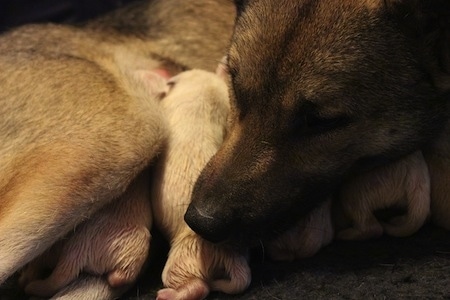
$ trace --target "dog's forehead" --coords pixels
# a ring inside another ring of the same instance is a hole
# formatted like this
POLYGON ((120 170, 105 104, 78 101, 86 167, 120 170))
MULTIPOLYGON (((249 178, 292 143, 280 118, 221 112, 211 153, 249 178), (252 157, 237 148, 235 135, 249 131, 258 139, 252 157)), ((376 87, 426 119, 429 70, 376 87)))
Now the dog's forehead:
POLYGON ((325 87, 332 93, 330 89, 337 88, 338 84, 329 83, 331 75, 345 72, 347 68, 351 68, 365 55, 363 39, 367 39, 367 34, 361 32, 370 30, 372 19, 376 19, 376 14, 379 8, 379 1, 375 0, 369 1, 327 1, 323 0, 305 1, 291 1, 287 0, 275 1, 259 0, 261 1, 248 1, 247 7, 241 12, 236 25, 235 34, 229 50, 229 68, 234 80, 234 88, 254 94, 255 90, 267 92, 266 86, 271 86, 271 80, 279 85, 295 83, 297 91, 291 88, 285 89, 294 92, 301 92, 307 99, 313 95, 325 87))

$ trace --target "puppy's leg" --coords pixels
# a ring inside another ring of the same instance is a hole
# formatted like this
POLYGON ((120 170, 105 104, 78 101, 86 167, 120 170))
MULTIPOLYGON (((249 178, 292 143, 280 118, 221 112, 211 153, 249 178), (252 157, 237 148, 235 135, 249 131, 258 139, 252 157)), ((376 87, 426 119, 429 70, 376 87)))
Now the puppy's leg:
POLYGON ((93 276, 87 275, 77 279, 71 284, 63 289, 50 299, 55 300, 77 300, 81 299, 86 300, 109 300, 116 299, 122 295, 124 291, 124 288, 113 288, 108 284, 104 278, 93 276))
POLYGON ((426 221, 430 213, 431 192, 430 187, 430 177, 427 165, 421 152, 419 151, 410 155, 400 162, 407 171, 406 177, 404 203, 407 209, 406 213, 400 216, 397 216, 391 219, 387 222, 382 223, 383 227, 387 234, 399 237, 408 236, 416 232, 426 221))
POLYGON ((202 280, 198 278, 194 278, 190 280, 185 284, 177 289, 167 288, 162 289, 157 292, 157 300, 200 300, 206 298, 210 291, 207 283, 202 280))
POLYGON ((211 282, 211 291, 220 291, 229 294, 235 294, 240 293, 247 289, 251 282, 251 271, 247 261, 247 258, 244 256, 231 253, 232 254, 228 257, 224 255, 222 258, 224 260, 226 275, 224 275, 230 279, 217 279, 211 282))

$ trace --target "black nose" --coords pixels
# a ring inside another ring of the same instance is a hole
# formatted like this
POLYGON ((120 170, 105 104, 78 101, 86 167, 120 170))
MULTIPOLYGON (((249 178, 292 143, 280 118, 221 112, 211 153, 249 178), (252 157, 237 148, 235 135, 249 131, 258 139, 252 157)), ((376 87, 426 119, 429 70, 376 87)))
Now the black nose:
POLYGON ((191 204, 188 208, 185 214, 184 218, 189 227, 203 238, 211 242, 216 243, 222 242, 228 239, 232 233, 232 229, 233 219, 227 218, 225 213, 221 213, 217 211, 211 212, 205 209, 205 210, 198 209, 195 205, 191 204))

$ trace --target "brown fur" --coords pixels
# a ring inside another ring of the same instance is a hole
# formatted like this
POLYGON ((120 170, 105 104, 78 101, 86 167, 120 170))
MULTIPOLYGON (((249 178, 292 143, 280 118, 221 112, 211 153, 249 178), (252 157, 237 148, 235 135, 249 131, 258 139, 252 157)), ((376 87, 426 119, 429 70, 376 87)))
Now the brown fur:
POLYGON ((450 96, 448 54, 450 27, 448 23, 450 4, 447 0, 372 0, 368 1, 284 0, 238 0, 238 17, 228 54, 229 79, 232 95, 232 112, 230 122, 230 134, 219 151, 206 166, 195 185, 192 201, 186 215, 186 221, 197 233, 212 241, 230 240, 242 244, 268 238, 290 227, 334 193, 348 176, 356 176, 374 167, 397 159, 414 152, 436 136, 447 117, 446 106, 450 96), (259 173, 251 172, 263 160, 265 165, 259 173))
POLYGON ((2 143, 0 150, 0 284, 25 264, 43 252, 79 224, 88 219, 98 210, 123 194, 132 181, 158 153, 167 134, 157 101, 149 93, 148 81, 142 78, 142 70, 163 69, 173 75, 187 68, 197 67, 212 70, 223 55, 230 36, 235 13, 235 7, 227 1, 191 1, 187 3, 176 0, 154 1, 136 4, 83 26, 50 25, 31 25, 16 29, 0 36, 0 137, 2 143))

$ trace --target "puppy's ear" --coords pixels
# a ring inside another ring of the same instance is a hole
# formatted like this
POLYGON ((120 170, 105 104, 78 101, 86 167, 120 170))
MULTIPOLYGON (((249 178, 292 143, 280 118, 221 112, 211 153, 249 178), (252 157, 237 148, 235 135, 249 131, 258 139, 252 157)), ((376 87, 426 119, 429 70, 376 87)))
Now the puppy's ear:
POLYGON ((385 5, 389 13, 393 15, 408 35, 412 37, 418 44, 422 52, 424 62, 424 66, 428 69, 435 82, 436 86, 443 91, 450 91, 450 0, 384 0, 385 5))
POLYGON ((164 98, 168 90, 167 81, 167 75, 163 74, 158 70, 148 71, 150 70, 138 70, 134 72, 134 76, 137 81, 141 83, 142 86, 144 86, 148 94, 154 96, 159 99, 164 98))
POLYGON ((228 67, 227 56, 224 56, 221 60, 216 69, 216 74, 222 79, 226 82, 228 82, 228 67))

